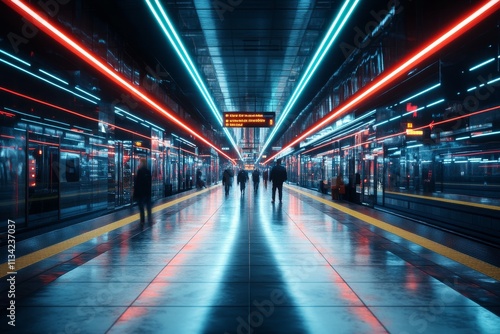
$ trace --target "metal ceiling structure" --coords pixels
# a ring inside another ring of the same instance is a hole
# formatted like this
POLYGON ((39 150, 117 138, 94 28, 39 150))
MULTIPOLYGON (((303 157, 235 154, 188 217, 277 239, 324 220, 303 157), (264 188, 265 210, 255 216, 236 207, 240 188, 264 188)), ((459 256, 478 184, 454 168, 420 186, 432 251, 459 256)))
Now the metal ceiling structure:
MULTIPOLYGON (((276 112, 276 121, 280 118, 324 38, 341 11, 351 10, 355 15, 354 6, 360 1, 308 0, 273 1, 253 0, 239 0, 209 1, 203 0, 133 1, 117 1, 111 8, 120 15, 114 21, 121 31, 131 31, 127 34, 144 54, 145 60, 157 62, 165 68, 196 110, 216 129, 220 129, 221 124, 210 110, 208 103, 202 99, 202 93, 189 78, 188 72, 166 36, 162 32, 151 11, 146 10, 148 5, 163 8, 198 73, 219 113, 235 111, 256 112, 276 112)), ((338 47, 333 54, 326 52, 329 64, 326 71, 318 71, 303 91, 304 98, 299 99, 286 118, 293 119, 313 97, 345 58, 338 47)), ((253 157, 261 151, 272 130, 267 128, 226 129, 234 139, 239 151, 253 157)), ((279 137, 289 123, 285 122, 275 135, 279 137)))
MULTIPOLYGON (((88 29, 99 35, 109 30, 110 36, 98 37, 99 43, 110 52, 117 51, 124 45, 113 45, 117 40, 126 42, 128 57, 143 68, 145 64, 159 72, 161 81, 195 119, 221 139, 221 149, 233 147, 243 163, 253 163, 264 154, 272 155, 271 148, 294 122, 297 117, 346 61, 347 57, 341 43, 361 46, 369 33, 384 24, 384 19, 397 3, 393 1, 327 0, 88 0, 80 0, 73 5, 97 27, 88 29), (222 124, 222 112, 275 112, 277 122, 275 128, 225 128, 222 124)), ((442 21, 427 29, 426 35, 433 35, 435 28, 455 17, 453 10, 460 13, 470 6, 463 0, 462 10, 443 4, 425 8, 435 13, 434 17, 442 21), (448 15, 442 20, 444 10, 448 15)), ((382 82, 372 82, 352 101, 343 106, 340 111, 359 106, 361 100, 370 98, 368 93, 382 87, 382 82)), ((169 114, 162 108, 133 88, 114 77, 119 86, 125 86, 145 101, 148 106, 161 114, 169 114)), ((393 36, 394 40, 419 40, 423 30, 413 32, 411 21, 409 27, 410 35, 393 36)), ((423 4, 404 13, 409 18, 418 17, 423 4)), ((417 62, 410 61, 398 71, 402 75, 411 70, 417 62)), ((309 135, 327 125, 322 123, 305 131, 309 135)), ((298 134, 292 144, 301 139, 303 134, 298 134)), ((433 47, 435 53, 440 47, 440 42, 433 47)), ((358 48, 363 56, 365 49, 358 48)), ((334 114, 325 119, 331 121, 334 114)), ((404 11, 402 4, 398 11, 404 11)), ((200 140, 208 142, 200 136, 200 140)))

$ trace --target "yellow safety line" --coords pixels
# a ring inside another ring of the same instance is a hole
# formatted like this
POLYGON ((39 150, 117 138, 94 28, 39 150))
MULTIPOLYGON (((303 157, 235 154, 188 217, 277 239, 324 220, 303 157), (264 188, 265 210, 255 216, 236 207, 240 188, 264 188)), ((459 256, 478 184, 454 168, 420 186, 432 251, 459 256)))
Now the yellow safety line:
POLYGON ((306 192, 294 187, 287 186, 287 188, 318 201, 354 217, 367 223, 382 229, 405 239, 421 246, 451 259, 497 280, 500 280, 500 268, 448 247, 423 237, 369 216, 343 206, 333 202, 306 192))
POLYGON ((467 206, 477 207, 487 209, 500 211, 500 206, 497 206, 485 204, 470 202, 448 199, 436 197, 419 195, 402 193, 389 191, 386 191, 386 193, 417 198, 431 200, 444 202, 449 203, 462 205, 467 206))
MULTIPOLYGON (((15 272, 60 253, 73 247, 127 225, 135 221, 139 218, 139 213, 137 213, 109 224, 63 241, 53 245, 20 257, 15 259, 15 266, 9 269, 8 262, 0 264, 0 278, 7 276, 9 272, 15 272)), ((151 212, 157 212, 199 195, 209 190, 214 187, 210 187, 157 206, 151 212)))

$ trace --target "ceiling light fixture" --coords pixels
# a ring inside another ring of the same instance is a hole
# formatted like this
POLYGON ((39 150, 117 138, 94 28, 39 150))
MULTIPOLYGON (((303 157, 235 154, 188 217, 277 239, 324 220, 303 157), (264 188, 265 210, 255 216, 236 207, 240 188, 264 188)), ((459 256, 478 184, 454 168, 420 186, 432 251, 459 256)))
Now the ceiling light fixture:
POLYGON ((231 161, 234 160, 208 140, 187 125, 170 112, 164 107, 147 95, 145 91, 134 85, 125 79, 118 73, 108 65, 88 51, 81 45, 64 33, 38 13, 23 2, 19 1, 2 1, 26 19, 66 48, 81 59, 105 76, 124 89, 134 97, 165 117, 181 128, 194 136, 204 143, 213 148, 220 154, 231 161))
POLYGON ((391 71, 360 91, 336 110, 332 110, 328 115, 304 132, 294 140, 285 146, 278 152, 264 162, 267 163, 278 156, 284 156, 284 152, 317 131, 326 126, 341 115, 359 106, 365 100, 376 94, 396 80, 405 75, 413 67, 418 65, 436 53, 444 47, 468 31, 477 24, 500 8, 500 0, 495 0, 479 6, 459 19, 448 28, 443 30, 445 32, 407 59, 403 61, 391 71))
POLYGON ((185 48, 174 27, 165 10, 158 0, 154 1, 146 0, 147 5, 174 49, 181 60, 192 79, 195 83, 209 107, 212 113, 216 118, 229 140, 240 157, 240 159, 243 159, 233 138, 228 129, 223 126, 223 120, 220 112, 214 102, 205 84, 191 58, 185 48))
POLYGON ((354 9, 360 0, 350 1, 349 0, 344 2, 344 3, 315 54, 312 59, 284 109, 280 116, 280 117, 268 138, 262 148, 256 162, 260 159, 265 150, 271 142, 289 113, 305 88, 326 54, 330 49, 333 43, 352 13, 354 9))

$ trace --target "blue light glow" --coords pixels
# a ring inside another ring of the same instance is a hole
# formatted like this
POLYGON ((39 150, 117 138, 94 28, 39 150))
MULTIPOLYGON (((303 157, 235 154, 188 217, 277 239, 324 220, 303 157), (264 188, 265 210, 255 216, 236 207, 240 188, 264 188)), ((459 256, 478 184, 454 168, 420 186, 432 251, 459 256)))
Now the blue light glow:
POLYGON ((209 107, 212 113, 216 118, 228 138, 241 159, 243 159, 232 136, 229 132, 227 128, 223 127, 223 120, 220 112, 214 102, 210 94, 197 70, 177 33, 166 12, 158 0, 153 3, 151 0, 146 0, 147 5, 174 49, 201 93, 209 107))
POLYGON ((495 59, 496 58, 493 58, 489 59, 469 69, 469 71, 472 71, 485 65, 489 63, 494 61, 495 59))
POLYGON ((0 62, 2 62, 25 73, 50 84, 58 88, 70 93, 74 95, 90 102, 94 104, 98 104, 97 103, 85 97, 78 94, 59 85, 55 83, 37 75, 31 72, 11 63, 5 60, 0 58, 0 62))
POLYGON ((67 85, 69 84, 65 81, 41 69, 39 69, 40 72, 54 79, 59 81, 60 82, 65 84, 67 85))
POLYGON ((1 53, 25 65, 30 66, 31 66, 31 64, 11 54, 0 49, 0 53, 1 53))
POLYGON ((280 116, 280 117, 268 138, 262 148, 256 162, 260 159, 265 150, 269 145, 289 113, 295 104, 304 89, 326 54, 328 52, 336 38, 351 15, 359 0, 353 1, 345 1, 343 5, 329 29, 327 33, 303 75, 291 97, 280 116))
POLYGON ((400 104, 408 101, 429 91, 434 89, 440 86, 442 84, 438 83, 410 97, 404 100, 400 101, 400 104))
POLYGON ((89 93, 82 89, 77 86, 75 88, 79 91, 86 94, 87 95, 99 101, 100 101, 100 98, 94 95, 89 93))
POLYGON ((441 103, 445 101, 445 99, 441 99, 439 100, 438 100, 427 105, 425 106, 428 107, 441 103))

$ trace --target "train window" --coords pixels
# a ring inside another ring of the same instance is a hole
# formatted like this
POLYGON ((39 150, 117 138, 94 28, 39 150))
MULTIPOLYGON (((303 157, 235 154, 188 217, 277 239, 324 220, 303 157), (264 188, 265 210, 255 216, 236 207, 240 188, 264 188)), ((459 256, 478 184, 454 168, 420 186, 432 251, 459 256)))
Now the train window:
POLYGON ((78 159, 74 158, 75 159, 67 159, 66 162, 66 181, 69 182, 78 182, 79 180, 79 163, 78 159))

